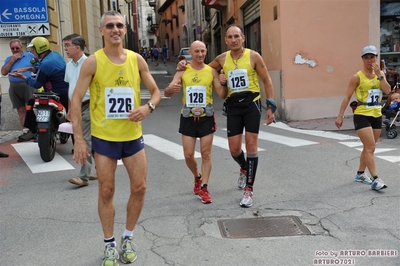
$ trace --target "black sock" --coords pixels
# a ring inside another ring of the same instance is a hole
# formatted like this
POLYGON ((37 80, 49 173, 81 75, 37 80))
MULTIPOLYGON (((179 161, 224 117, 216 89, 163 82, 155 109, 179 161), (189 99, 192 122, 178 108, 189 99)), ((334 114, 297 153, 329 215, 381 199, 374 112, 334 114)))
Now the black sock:
POLYGON ((379 176, 375 176, 371 178, 374 180, 378 178, 378 177, 379 176))
POLYGON ((206 184, 202 184, 201 187, 201 189, 206 188, 207 188, 208 185, 206 184))
POLYGON ((104 242, 106 245, 110 243, 114 243, 114 246, 116 244, 114 236, 110 238, 107 238, 109 239, 104 238, 104 242))
POLYGON ((357 175, 360 175, 364 173, 364 171, 357 171, 357 175))
POLYGON ((246 186, 252 188, 255 180, 258 163, 258 155, 256 154, 248 154, 247 159, 247 179, 246 186))
POLYGON ((233 156, 232 154, 233 159, 238 163, 241 168, 246 169, 246 161, 243 150, 242 150, 240 154, 237 156, 233 156))

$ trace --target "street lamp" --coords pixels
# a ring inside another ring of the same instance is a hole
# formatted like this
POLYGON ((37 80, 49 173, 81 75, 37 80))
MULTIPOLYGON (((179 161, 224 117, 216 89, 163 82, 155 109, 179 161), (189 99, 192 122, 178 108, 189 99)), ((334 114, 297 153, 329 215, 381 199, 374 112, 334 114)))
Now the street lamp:
POLYGON ((128 45, 128 49, 130 50, 134 50, 133 43, 134 45, 133 39, 134 37, 132 29, 131 20, 131 5, 133 1, 134 0, 125 0, 128 6, 128 22, 127 29, 128 45))

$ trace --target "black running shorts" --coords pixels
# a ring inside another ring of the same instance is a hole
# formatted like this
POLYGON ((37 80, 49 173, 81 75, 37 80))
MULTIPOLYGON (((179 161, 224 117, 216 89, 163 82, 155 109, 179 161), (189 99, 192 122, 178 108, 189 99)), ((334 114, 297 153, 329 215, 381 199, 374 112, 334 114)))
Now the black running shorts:
POLYGON ((374 129, 381 129, 382 127, 382 117, 376 118, 371 116, 359 115, 354 115, 353 118, 353 120, 355 128, 356 131, 363 128, 367 127, 371 127, 374 129))
POLYGON ((255 133, 259 133, 261 114, 261 104, 260 99, 253 102, 246 107, 233 107, 231 106, 227 108, 227 133, 228 137, 243 134, 243 128, 246 132, 255 133))
POLYGON ((213 133, 215 132, 217 127, 216 124, 215 118, 215 114, 211 115, 213 116, 197 117, 188 117, 186 118, 181 115, 180 121, 179 132, 183 135, 196 138, 200 138, 213 133))

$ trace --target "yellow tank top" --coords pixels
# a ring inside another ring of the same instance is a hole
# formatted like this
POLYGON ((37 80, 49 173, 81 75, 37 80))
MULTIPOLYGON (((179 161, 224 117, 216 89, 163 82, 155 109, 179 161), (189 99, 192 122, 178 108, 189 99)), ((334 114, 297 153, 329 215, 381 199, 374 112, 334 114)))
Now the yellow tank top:
POLYGON ((90 85, 90 93, 91 97, 90 102, 91 130, 91 134, 96 137, 108 141, 123 142, 138 139, 142 134, 141 122, 136 123, 128 120, 127 115, 131 109, 136 108, 141 105, 140 92, 140 77, 138 69, 138 63, 136 54, 130 50, 125 50, 127 54, 126 61, 122 64, 116 64, 109 60, 102 49, 95 52, 96 62, 96 72, 90 85))
POLYGON ((367 78, 362 71, 358 71, 357 74, 359 76, 360 82, 359 86, 356 88, 355 93, 357 100, 361 103, 354 112, 354 114, 359 115, 371 116, 377 118, 382 116, 381 111, 381 107, 382 91, 380 88, 380 81, 375 77, 372 79, 367 78))
MULTIPOLYGON (((212 93, 213 83, 213 79, 212 68, 206 64, 203 69, 199 70, 193 69, 189 63, 182 77, 182 86, 183 90, 182 101, 184 108, 186 107, 190 108, 197 107, 204 108, 207 106, 212 106, 213 102, 212 93)), ((200 116, 206 116, 206 113, 204 113, 200 116)), ((191 113, 190 116, 194 116, 191 113)), ((182 109, 182 114, 184 111, 182 109)))
MULTIPOLYGON (((223 68, 226 78, 227 76, 228 90, 228 97, 235 93, 250 91, 254 93, 260 93, 260 87, 256 70, 252 68, 250 58, 250 49, 245 48, 242 57, 235 61, 231 56, 231 52, 229 51, 227 52, 223 68)), ((254 101, 258 100, 261 96, 260 95, 254 99, 254 101)))

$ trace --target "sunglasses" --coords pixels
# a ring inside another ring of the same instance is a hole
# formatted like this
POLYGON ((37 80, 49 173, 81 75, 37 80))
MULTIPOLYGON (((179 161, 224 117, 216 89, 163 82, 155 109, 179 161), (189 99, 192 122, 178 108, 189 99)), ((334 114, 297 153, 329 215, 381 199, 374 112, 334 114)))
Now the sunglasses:
POLYGON ((21 48, 19 47, 11 47, 11 50, 19 50, 21 48))
POLYGON ((106 29, 114 29, 115 25, 118 29, 123 29, 125 25, 122 23, 116 23, 118 24, 111 23, 107 23, 105 26, 106 29))

